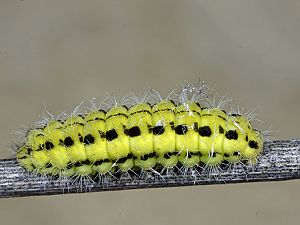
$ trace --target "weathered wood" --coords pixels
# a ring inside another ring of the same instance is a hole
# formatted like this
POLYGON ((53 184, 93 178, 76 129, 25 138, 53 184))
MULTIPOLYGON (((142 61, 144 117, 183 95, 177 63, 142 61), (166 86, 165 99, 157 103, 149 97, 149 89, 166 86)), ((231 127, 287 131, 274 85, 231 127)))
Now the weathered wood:
POLYGON ((231 183, 258 182, 298 179, 300 178, 300 140, 289 140, 285 141, 275 141, 265 143, 264 151, 256 166, 237 165, 233 167, 211 170, 206 169, 192 170, 184 172, 176 170, 170 171, 164 171, 162 175, 152 172, 148 172, 140 176, 132 175, 123 176, 117 179, 111 176, 107 176, 103 177, 97 181, 90 181, 86 178, 76 180, 72 179, 60 180, 48 177, 42 177, 27 173, 20 167, 15 159, 8 159, 0 160, 0 197, 18 197, 23 196, 46 195, 86 192, 94 192, 133 189, 164 187, 178 186, 201 185, 231 183))

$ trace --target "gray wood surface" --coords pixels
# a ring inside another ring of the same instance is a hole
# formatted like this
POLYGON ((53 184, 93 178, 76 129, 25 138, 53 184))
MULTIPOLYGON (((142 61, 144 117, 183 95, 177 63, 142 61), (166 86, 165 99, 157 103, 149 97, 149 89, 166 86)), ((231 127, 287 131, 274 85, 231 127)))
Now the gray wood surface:
POLYGON ((148 172, 142 175, 123 175, 117 178, 110 176, 102 177, 95 181, 91 181, 85 178, 75 180, 71 179, 61 180, 49 177, 42 177, 31 174, 29 174, 20 167, 15 159, 6 159, 0 160, 0 197, 15 197, 41 195, 47 195, 73 193, 92 192, 148 188, 182 186, 233 183, 256 182, 274 181, 296 179, 300 179, 300 140, 287 140, 285 141, 275 141, 265 143, 264 151, 258 162, 255 166, 239 165, 210 170, 212 168, 203 168, 198 170, 182 171, 164 171, 162 175, 154 172, 148 172))

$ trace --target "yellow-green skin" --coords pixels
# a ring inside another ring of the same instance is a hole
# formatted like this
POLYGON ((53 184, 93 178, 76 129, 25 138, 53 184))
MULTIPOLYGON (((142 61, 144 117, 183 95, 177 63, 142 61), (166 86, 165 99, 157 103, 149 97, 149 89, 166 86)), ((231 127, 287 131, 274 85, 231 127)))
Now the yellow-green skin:
POLYGON ((243 160, 254 164, 263 147, 263 138, 259 131, 254 130, 246 117, 234 114, 230 115, 218 108, 201 108, 197 102, 189 102, 176 106, 172 101, 164 100, 152 106, 146 103, 137 104, 128 109, 124 106, 113 107, 107 112, 100 110, 91 112, 83 116, 72 116, 62 122, 54 120, 49 123, 42 129, 35 129, 29 132, 24 145, 17 150, 17 157, 20 164, 28 171, 34 171, 43 175, 58 175, 63 176, 104 174, 118 170, 125 171, 136 169, 150 170, 160 166, 167 168, 172 168, 180 164, 187 168, 195 167, 199 165, 216 166, 224 162, 237 163, 243 160))

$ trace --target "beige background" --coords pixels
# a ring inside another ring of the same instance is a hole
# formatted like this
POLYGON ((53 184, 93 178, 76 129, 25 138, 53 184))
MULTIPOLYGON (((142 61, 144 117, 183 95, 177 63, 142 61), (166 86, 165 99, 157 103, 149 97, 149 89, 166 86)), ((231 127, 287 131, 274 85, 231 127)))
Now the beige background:
MULTIPOLYGON (((28 127, 44 113, 44 102, 52 113, 72 110, 80 101, 95 96, 102 99, 109 93, 125 94, 128 90, 140 92, 148 87, 153 87, 165 95, 183 80, 195 82, 200 79, 217 88, 220 93, 234 98, 237 105, 241 105, 248 109, 255 108, 264 122, 263 127, 272 130, 274 139, 299 138, 300 52, 300 1, 269 1, 114 1, 34 1, 0 0, 0 123, 1 157, 7 157, 11 154, 8 149, 10 142, 16 138, 15 132, 23 127, 28 127)), ((299 181, 288 182, 191 187, 178 188, 126 191, 120 192, 11 199, 0 199, 0 224, 65 224, 170 224, 174 225, 185 224, 299 224, 300 197, 299 192, 299 181)))

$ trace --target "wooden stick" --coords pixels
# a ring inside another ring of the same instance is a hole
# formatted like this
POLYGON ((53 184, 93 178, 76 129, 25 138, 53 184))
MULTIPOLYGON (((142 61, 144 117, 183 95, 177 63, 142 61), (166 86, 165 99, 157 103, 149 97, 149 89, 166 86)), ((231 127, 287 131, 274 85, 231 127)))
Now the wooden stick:
POLYGON ((0 197, 19 197, 24 196, 47 195, 88 192, 94 192, 120 190, 165 187, 179 186, 202 185, 232 183, 257 182, 274 181, 296 179, 300 179, 300 140, 287 140, 285 141, 275 141, 265 143, 263 154, 259 159, 257 165, 253 166, 239 164, 234 166, 232 165, 226 168, 218 169, 209 168, 205 169, 182 171, 176 169, 165 171, 161 174, 154 171, 145 173, 142 175, 123 175, 118 178, 110 176, 101 177, 98 181, 89 181, 87 178, 69 179, 62 180, 49 177, 45 177, 29 174, 20 167, 15 159, 8 159, 0 160, 0 197))

